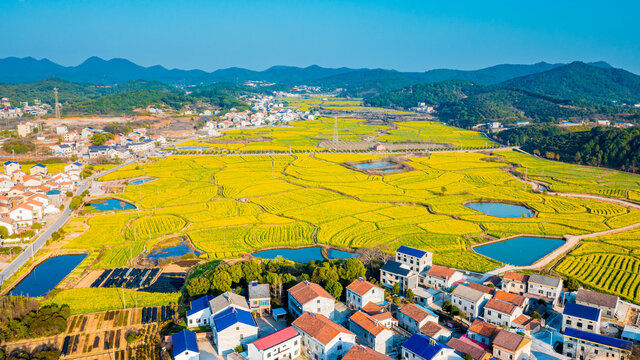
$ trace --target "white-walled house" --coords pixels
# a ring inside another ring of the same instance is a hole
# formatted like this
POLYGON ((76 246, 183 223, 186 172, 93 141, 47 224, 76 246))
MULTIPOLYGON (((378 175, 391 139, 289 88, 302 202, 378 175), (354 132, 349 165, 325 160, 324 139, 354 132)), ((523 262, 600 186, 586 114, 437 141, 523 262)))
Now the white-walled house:
POLYGON ((171 336, 172 342, 174 360, 199 360, 199 351, 198 347, 195 333, 191 331, 187 330, 183 330, 171 336))
POLYGON ((301 336, 293 327, 289 326, 263 337, 248 344, 247 347, 248 360, 271 360, 294 359, 300 356, 301 352, 301 336))
POLYGON ((380 282, 384 287, 392 288, 397 283, 401 292, 403 292, 409 289, 414 289, 418 287, 419 275, 416 271, 412 270, 410 266, 393 260, 388 260, 382 267, 380 270, 380 282))
POLYGON ((13 220, 17 228, 23 227, 27 227, 32 225, 34 221, 34 213, 32 208, 29 205, 23 204, 13 208, 9 213, 9 218, 13 220))
POLYGON ((421 327, 425 325, 429 321, 438 322, 438 316, 422 307, 415 304, 407 304, 401 308, 397 313, 398 322, 399 326, 412 333, 416 333, 420 332, 421 327))
POLYGON ((536 274, 532 274, 529 276, 526 296, 549 301, 554 304, 558 301, 562 288, 562 279, 542 275, 536 274))
POLYGON ((288 291, 288 311, 295 319, 306 312, 321 314, 329 318, 332 316, 335 308, 335 299, 323 288, 319 285, 308 281, 303 281, 290 288, 288 291))
POLYGON ((618 296, 606 294, 582 288, 581 287, 578 291, 575 302, 579 304, 599 308, 601 311, 601 317, 609 319, 616 319, 619 300, 618 296))
POLYGON ((507 271, 503 276, 501 286, 502 290, 508 292, 522 295, 527 292, 527 284, 529 277, 529 275, 507 271))
POLYGON ((384 302, 384 290, 368 281, 361 278, 355 280, 346 287, 346 300, 347 304, 351 309, 360 310, 366 305, 370 303, 377 304, 384 302))
POLYGON ((358 311, 349 318, 349 329, 355 334, 359 344, 363 344, 383 354, 390 354, 394 349, 394 332, 390 329, 380 323, 372 317, 362 311, 358 311))
POLYGON ((402 245, 396 250, 396 254, 395 261, 409 266, 410 269, 416 272, 421 273, 423 270, 432 265, 432 261, 433 253, 425 251, 402 245))
POLYGON ((233 352, 235 348, 242 344, 243 345, 258 339, 258 328, 250 311, 241 308, 233 307, 229 307, 224 310, 213 315, 212 329, 214 342, 219 355, 226 354, 233 352))
POLYGON ((569 327, 584 331, 598 334, 600 333, 601 311, 599 308, 583 305, 571 302, 565 304, 563 314, 562 331, 569 327))
POLYGON ((519 307, 509 303, 494 299, 490 299, 484 306, 484 317, 487 322, 494 324, 498 326, 505 326, 510 327, 513 320, 514 320, 519 316, 523 314, 522 309, 519 307))
POLYGON ((458 285, 451 294, 451 303, 462 311, 470 321, 483 314, 483 308, 486 303, 492 297, 488 294, 464 285, 458 285))
POLYGON ((448 346, 443 344, 438 341, 423 334, 413 334, 402 346, 402 360, 449 360, 458 359, 462 360, 462 358, 456 355, 453 349, 448 346))
POLYGON ((4 169, 4 173, 7 175, 12 176, 13 173, 22 169, 19 163, 12 161, 6 161, 3 165, 4 169))
POLYGON ((433 265, 427 272, 421 275, 422 283, 425 287, 429 287, 441 290, 449 289, 451 287, 457 282, 463 279, 463 277, 461 273, 455 270, 437 265, 433 265))
POLYGON ((306 312, 291 324, 302 337, 302 351, 310 360, 337 360, 343 357, 355 344, 355 334, 330 320, 322 314, 317 314, 306 312))
POLYGON ((192 300, 190 304, 191 309, 187 311, 186 315, 187 317, 187 327, 190 328, 205 326, 210 326, 211 314, 211 310, 209 305, 209 301, 213 299, 214 296, 206 295, 199 298, 192 300))

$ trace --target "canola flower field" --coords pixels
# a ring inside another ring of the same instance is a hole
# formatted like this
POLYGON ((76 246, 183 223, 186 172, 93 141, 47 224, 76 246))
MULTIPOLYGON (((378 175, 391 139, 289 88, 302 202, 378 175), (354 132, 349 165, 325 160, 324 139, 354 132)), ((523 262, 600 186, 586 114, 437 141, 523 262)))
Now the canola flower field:
MULTIPOLYGON (((323 244, 353 248, 383 246, 392 251, 403 244, 435 252, 434 262, 442 265, 482 272, 497 267, 499 263, 474 253, 469 246, 491 239, 520 234, 560 235, 593 233, 640 222, 640 211, 601 201, 560 197, 533 192, 504 169, 519 160, 513 152, 497 152, 492 155, 477 153, 434 153, 427 157, 413 157, 406 161, 413 171, 381 176, 367 174, 344 167, 344 162, 374 160, 376 155, 354 154, 319 154, 231 156, 176 156, 157 160, 142 166, 131 165, 105 176, 102 181, 146 175, 158 179, 149 183, 128 188, 118 196, 134 203, 139 209, 91 216, 85 220, 88 229, 64 247, 100 252, 95 267, 102 268, 127 265, 131 252, 135 256, 167 236, 186 235, 196 247, 213 259, 234 258, 263 248, 323 244), (488 200, 522 203, 536 211, 536 218, 503 218, 485 215, 464 206, 465 201, 488 200)), ((580 167, 563 164, 567 173, 582 171, 580 167)), ((613 191, 619 183, 597 185, 613 191)), ((621 174, 627 183, 632 175, 621 174)))

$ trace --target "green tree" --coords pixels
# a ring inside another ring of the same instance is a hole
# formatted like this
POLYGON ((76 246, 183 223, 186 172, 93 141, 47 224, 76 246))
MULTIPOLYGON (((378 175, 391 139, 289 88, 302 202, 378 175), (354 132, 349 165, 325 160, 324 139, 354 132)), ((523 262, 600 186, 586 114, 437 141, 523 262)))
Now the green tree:
POLYGON ((295 276, 289 273, 286 273, 282 274, 282 281, 285 289, 287 289, 293 286, 297 283, 297 280, 295 276))
POLYGON ((339 277, 338 272, 335 267, 333 267, 325 263, 323 266, 317 267, 313 270, 312 280, 317 283, 326 284, 331 280, 335 281, 339 281, 339 277))
POLYGON ((106 143, 107 139, 105 135, 100 133, 94 133, 91 138, 91 141, 93 144, 98 146, 103 145, 106 143))
POLYGON ((400 289, 399 284, 397 281, 396 284, 395 282, 392 288, 393 293, 397 294, 400 293, 400 289))
POLYGON ((339 300, 341 297, 343 289, 343 287, 338 281, 331 279, 327 281, 325 288, 333 297, 339 300))
POLYGON ((412 289, 407 289, 405 293, 405 298, 410 302, 414 302, 415 295, 412 289))
POLYGON ((244 273, 244 279, 248 282, 253 281, 259 279, 263 269, 261 264, 255 261, 243 261, 241 267, 243 275, 244 273))
POLYGON ((447 300, 443 303, 442 310, 448 313, 450 313, 452 308, 452 304, 451 301, 447 300))
POLYGON ((31 228, 35 230, 39 230, 42 229, 42 225, 39 223, 33 223, 31 226, 31 228))
POLYGON ((211 279, 211 289, 218 293, 226 292, 231 290, 232 281, 231 277, 227 271, 216 269, 211 279))
POLYGON ((473 360, 473 359, 472 355, 469 354, 465 354, 463 358, 465 359, 463 360, 473 360))
POLYGON ((7 228, 3 226, 0 226, 0 238, 5 239, 7 239, 9 236, 7 228))
POLYGON ((580 285, 578 281, 574 278, 569 278, 567 281, 566 286, 569 291, 576 291, 578 290, 580 285))
POLYGON ((534 319, 540 319, 542 318, 540 314, 539 313, 534 311, 535 312, 531 313, 531 318, 534 319))
POLYGON ((211 287, 211 283, 208 278, 194 278, 190 280, 187 284, 186 288, 188 293, 190 297, 194 297, 201 296, 207 294, 211 287))
POLYGON ((243 276, 242 263, 239 262, 232 265, 227 269, 231 277, 234 284, 238 284, 243 278, 243 276))
POLYGON ((341 270, 341 278, 349 283, 356 279, 361 277, 364 278, 366 273, 366 269, 362 261, 357 258, 348 258, 344 263, 341 270))
POLYGON ((70 203, 70 207, 72 210, 76 210, 82 206, 83 202, 83 198, 80 196, 74 196, 71 201, 70 203))

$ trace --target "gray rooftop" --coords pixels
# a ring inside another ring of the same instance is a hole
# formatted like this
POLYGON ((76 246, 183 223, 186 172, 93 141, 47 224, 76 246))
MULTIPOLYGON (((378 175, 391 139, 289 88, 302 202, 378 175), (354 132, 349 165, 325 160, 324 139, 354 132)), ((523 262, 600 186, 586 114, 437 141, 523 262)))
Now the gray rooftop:
POLYGON ((537 274, 530 274, 528 282, 531 283, 539 284, 552 287, 556 287, 561 286, 562 282, 562 280, 558 278, 551 277, 537 274))
POLYGON ((248 294, 249 299, 269 299, 270 297, 270 292, 269 285, 267 284, 249 283, 248 288, 248 294))
POLYGON ((212 315, 214 315, 230 306, 233 306, 244 309, 249 310, 248 303, 244 297, 231 292, 226 292, 210 300, 210 306, 212 315))
POLYGON ((469 300, 473 302, 477 302, 481 299, 487 295, 483 292, 464 285, 458 285, 451 294, 469 300))

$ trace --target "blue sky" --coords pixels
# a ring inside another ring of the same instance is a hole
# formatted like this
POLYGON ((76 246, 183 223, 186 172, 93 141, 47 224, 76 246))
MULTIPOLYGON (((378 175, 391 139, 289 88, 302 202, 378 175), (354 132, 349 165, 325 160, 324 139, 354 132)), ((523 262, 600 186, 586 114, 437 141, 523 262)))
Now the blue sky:
POLYGON ((171 68, 214 70, 234 66, 260 70, 276 65, 388 68, 404 71, 423 71, 435 68, 475 69, 502 63, 568 62, 575 60, 591 61, 602 60, 640 74, 640 1, 528 1, 526 5, 518 1, 343 1, 325 0, 321 1, 171 0, 3 0, 0 4, 0 32, 5 40, 0 47, 0 58, 9 56, 47 58, 64 65, 76 65, 92 55, 104 58, 123 57, 145 66, 159 64, 171 68))

